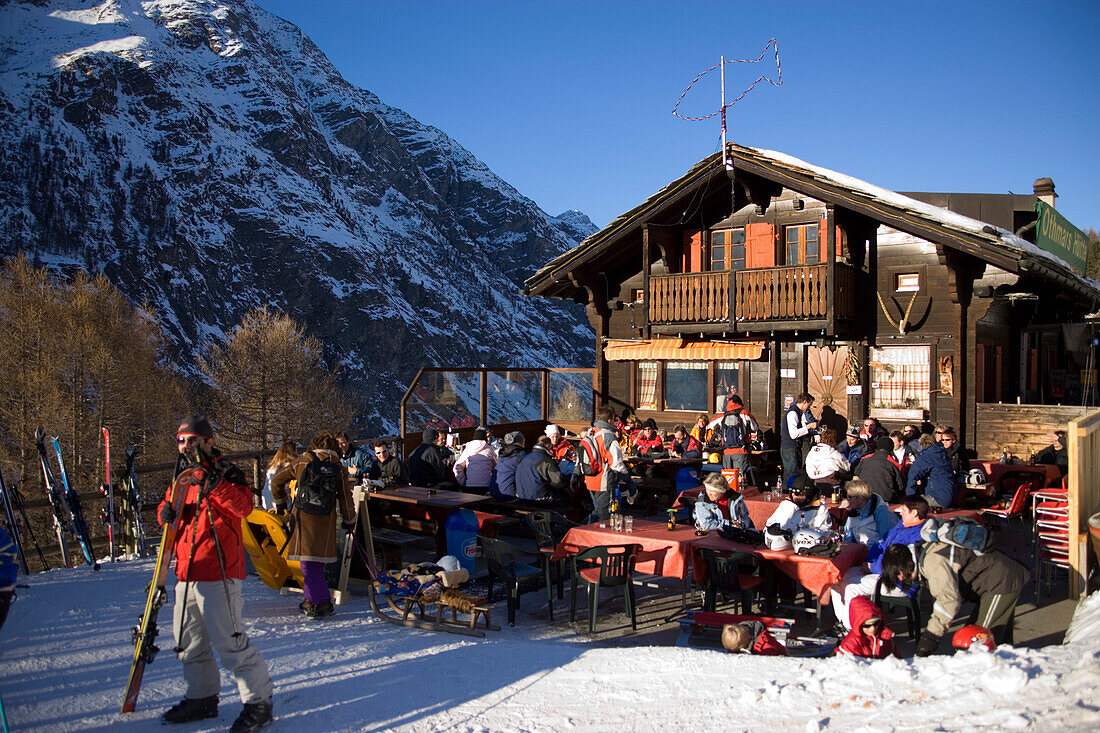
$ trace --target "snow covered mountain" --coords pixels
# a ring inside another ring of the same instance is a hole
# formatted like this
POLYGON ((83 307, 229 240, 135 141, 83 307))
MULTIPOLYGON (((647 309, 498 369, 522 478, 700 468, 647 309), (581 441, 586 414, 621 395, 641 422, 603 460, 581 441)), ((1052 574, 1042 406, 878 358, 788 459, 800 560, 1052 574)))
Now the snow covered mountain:
POLYGON ((395 429, 397 401, 418 367, 447 365, 590 366, 594 337, 580 306, 523 298, 518 287, 533 270, 596 229, 580 211, 549 217, 448 136, 346 82, 317 47, 295 26, 244 0, 27 0, 0 4, 0 256, 24 251, 57 266, 101 270, 134 302, 151 302, 169 330, 177 362, 186 371, 209 341, 220 339, 254 306, 272 305, 307 325, 368 404, 367 426, 373 432, 395 429))

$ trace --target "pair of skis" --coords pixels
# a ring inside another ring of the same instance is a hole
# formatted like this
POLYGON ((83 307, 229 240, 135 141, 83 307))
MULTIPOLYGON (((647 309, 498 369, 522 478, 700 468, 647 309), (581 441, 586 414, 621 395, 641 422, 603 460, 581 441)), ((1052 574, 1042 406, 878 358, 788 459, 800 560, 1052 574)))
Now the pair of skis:
POLYGON ((126 537, 127 551, 139 557, 144 557, 147 553, 146 540, 146 528, 144 516, 144 500, 137 483, 135 468, 135 458, 138 452, 137 446, 130 444, 125 447, 125 469, 120 483, 121 493, 116 494, 116 486, 112 480, 110 446, 110 433, 108 427, 102 427, 105 456, 105 482, 100 488, 101 495, 107 498, 107 505, 101 517, 108 529, 109 554, 112 561, 116 560, 122 550, 115 534, 122 524, 126 525, 123 533, 126 537))
POLYGON ((69 481, 59 440, 56 436, 51 440, 59 470, 60 481, 53 473, 47 453, 44 428, 39 427, 35 433, 36 445, 40 458, 46 490, 54 516, 54 522, 63 561, 66 567, 72 567, 72 559, 66 536, 76 539, 86 562, 98 571, 99 567, 95 557, 88 525, 84 517, 78 494, 73 490, 69 481))

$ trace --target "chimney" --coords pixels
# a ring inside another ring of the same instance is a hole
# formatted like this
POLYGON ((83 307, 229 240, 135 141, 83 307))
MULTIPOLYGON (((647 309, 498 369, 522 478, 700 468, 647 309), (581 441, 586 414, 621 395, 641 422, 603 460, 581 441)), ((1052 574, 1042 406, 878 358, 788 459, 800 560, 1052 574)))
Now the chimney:
POLYGON ((1033 187, 1034 195, 1041 201, 1055 209, 1055 200, 1057 196, 1052 178, 1039 178, 1034 181, 1033 187))

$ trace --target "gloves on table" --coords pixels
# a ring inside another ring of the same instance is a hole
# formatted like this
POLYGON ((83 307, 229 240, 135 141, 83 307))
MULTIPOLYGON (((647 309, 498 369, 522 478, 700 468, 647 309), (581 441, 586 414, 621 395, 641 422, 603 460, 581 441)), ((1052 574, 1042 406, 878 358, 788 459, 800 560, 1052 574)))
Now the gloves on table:
POLYGON ((925 632, 922 636, 920 641, 917 645, 915 653, 916 657, 925 657, 934 654, 938 649, 942 637, 925 632))

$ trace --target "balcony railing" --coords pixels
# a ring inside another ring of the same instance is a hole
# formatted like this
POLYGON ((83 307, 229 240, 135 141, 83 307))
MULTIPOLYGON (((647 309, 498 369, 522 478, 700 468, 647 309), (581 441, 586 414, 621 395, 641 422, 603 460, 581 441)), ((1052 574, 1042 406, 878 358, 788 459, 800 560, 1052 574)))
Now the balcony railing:
POLYGON ((856 314, 856 286, 859 270, 838 261, 834 266, 834 282, 827 282, 828 264, 818 264, 751 269, 727 272, 674 274, 651 276, 649 291, 649 322, 654 325, 673 325, 768 322, 789 321, 793 327, 806 320, 820 321, 828 318, 829 287, 833 289, 835 314, 839 319, 854 318, 856 314), (729 308, 731 279, 734 296, 734 318, 730 317, 729 308))

